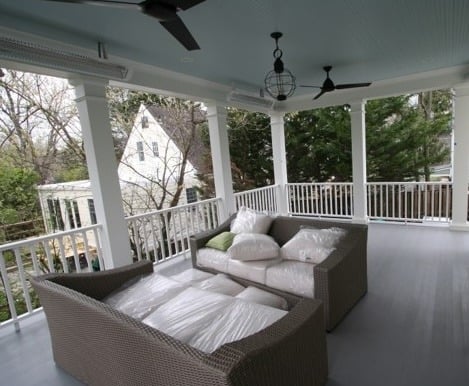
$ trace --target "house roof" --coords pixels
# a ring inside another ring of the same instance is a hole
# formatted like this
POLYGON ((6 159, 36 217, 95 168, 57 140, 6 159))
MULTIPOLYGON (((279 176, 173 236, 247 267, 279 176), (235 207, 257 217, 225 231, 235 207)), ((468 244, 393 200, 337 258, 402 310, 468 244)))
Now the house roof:
POLYGON ((202 129, 201 124, 206 120, 204 112, 198 107, 194 107, 194 109, 180 109, 168 106, 149 105, 151 106, 146 106, 147 110, 155 119, 159 123, 161 127, 182 153, 189 147, 188 160, 199 173, 206 173, 207 163, 204 158, 210 153, 208 147, 204 142, 202 136, 202 129))

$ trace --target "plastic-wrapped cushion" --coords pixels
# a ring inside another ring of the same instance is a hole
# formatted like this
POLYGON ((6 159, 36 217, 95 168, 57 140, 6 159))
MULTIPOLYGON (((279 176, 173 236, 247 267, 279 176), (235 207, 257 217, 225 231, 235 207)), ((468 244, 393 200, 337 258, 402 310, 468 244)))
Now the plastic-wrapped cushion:
POLYGON ((288 305, 287 300, 280 296, 252 286, 249 286, 235 297, 246 301, 264 305, 284 310, 288 310, 288 305))
POLYGON ((228 263, 229 257, 227 253, 216 249, 210 248, 202 248, 197 251, 197 264, 202 267, 210 268, 216 270, 220 272, 227 272, 228 267, 228 263))
POLYGON ((170 277, 170 278, 179 282, 184 283, 190 284, 199 282, 207 279, 215 275, 213 275, 213 274, 193 268, 190 268, 178 274, 171 276, 170 277))
POLYGON ((227 253, 230 259, 240 260, 244 261, 261 260, 269 259, 278 257, 280 248, 274 239, 270 235, 251 233, 242 233, 236 235, 230 248, 228 248, 227 253))
POLYGON ((255 261, 242 261, 230 259, 228 263, 228 273, 232 275, 256 282, 258 283, 265 284, 266 271, 268 267, 270 267, 282 261, 282 260, 278 258, 276 259, 271 259, 255 261))
POLYGON ((142 319, 161 305, 187 288, 187 285, 161 275, 157 273, 153 273, 140 279, 129 286, 125 285, 102 300, 114 308, 131 316, 136 319, 142 319))
POLYGON ((194 283, 194 286, 201 289, 216 292, 222 294, 231 296, 235 296, 239 293, 244 290, 245 287, 238 283, 232 280, 224 274, 218 274, 199 283, 194 283))
POLYGON ((143 322, 183 342, 188 343, 191 338, 198 332, 210 324, 213 319, 222 312, 222 310, 235 300, 233 297, 199 289, 190 287, 146 317, 143 322))
POLYGON ((246 207, 241 207, 231 225, 231 229, 230 229, 232 233, 258 233, 265 234, 269 231, 273 218, 268 215, 261 213, 255 211, 246 207))
POLYGON ((190 345, 207 353, 211 353, 224 344, 242 339, 266 328, 287 314, 287 312, 278 309, 237 299, 235 301, 219 312, 216 318, 207 326, 197 332, 189 342, 190 345))
POLYGON ((302 228, 287 242, 282 247, 280 250, 280 256, 284 259, 295 260, 317 264, 321 263, 325 259, 333 252, 340 239, 345 235, 346 231, 340 228, 317 229, 313 228, 302 228))
POLYGON ((310 263, 305 263, 297 261, 290 261, 286 260, 278 264, 268 268, 266 274, 266 285, 269 287, 281 290, 301 296, 312 298, 314 297, 314 278, 313 273, 315 265, 310 263))

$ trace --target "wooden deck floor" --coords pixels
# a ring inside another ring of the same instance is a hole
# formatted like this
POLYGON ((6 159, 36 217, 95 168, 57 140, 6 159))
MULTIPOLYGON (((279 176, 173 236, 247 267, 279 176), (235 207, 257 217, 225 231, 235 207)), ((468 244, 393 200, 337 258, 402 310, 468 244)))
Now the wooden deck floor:
MULTIPOLYGON (((330 372, 327 386, 469 386, 469 233, 450 232, 446 228, 381 224, 370 224, 368 255, 369 292, 346 317, 342 323, 328 336, 329 364, 330 372)), ((0 364, 1 384, 12 386, 47 385, 81 385, 54 365, 46 323, 42 315, 24 324, 20 333, 0 330, 0 364)))

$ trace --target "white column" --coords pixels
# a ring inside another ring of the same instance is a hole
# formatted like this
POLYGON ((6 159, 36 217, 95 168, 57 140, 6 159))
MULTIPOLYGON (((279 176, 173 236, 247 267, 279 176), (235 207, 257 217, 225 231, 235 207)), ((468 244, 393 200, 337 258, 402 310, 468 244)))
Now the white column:
POLYGON ((468 192, 469 170, 469 83, 455 88, 454 107, 454 157, 452 213, 452 222, 450 228, 454 230, 469 230, 467 222, 468 206, 468 192))
POLYGON ((366 138, 365 115, 365 102, 361 101, 359 102, 351 103, 351 126, 352 148, 353 187, 353 202, 354 214, 351 222, 362 223, 367 223, 367 209, 366 186, 367 179, 366 168, 366 138))
POLYGON ((209 128, 210 141, 216 196, 222 198, 222 203, 220 217, 220 221, 223 221, 236 211, 234 198, 229 147, 228 135, 226 119, 226 109, 215 105, 209 105, 207 108, 207 116, 209 128))
POLYGON ((93 194, 97 220, 103 227, 102 238, 102 244, 103 256, 106 269, 120 266, 131 263, 131 251, 128 231, 125 219, 117 170, 117 163, 114 149, 109 116, 108 103, 106 97, 106 84, 102 82, 89 80, 73 81, 79 114, 91 185, 91 189, 93 194))
POLYGON ((287 182, 288 184, 287 168, 285 139, 284 120, 284 114, 280 113, 271 113, 270 116, 271 128, 274 176, 275 184, 279 186, 277 190, 277 200, 278 210, 281 215, 288 215, 287 194, 287 182))

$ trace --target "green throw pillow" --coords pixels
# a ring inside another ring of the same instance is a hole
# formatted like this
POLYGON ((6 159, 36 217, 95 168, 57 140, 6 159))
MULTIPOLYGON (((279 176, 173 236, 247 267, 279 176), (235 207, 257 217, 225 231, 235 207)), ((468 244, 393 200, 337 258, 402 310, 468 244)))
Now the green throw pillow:
POLYGON ((235 234, 231 232, 222 232, 208 241, 205 246, 223 251, 226 251, 232 244, 235 234))

